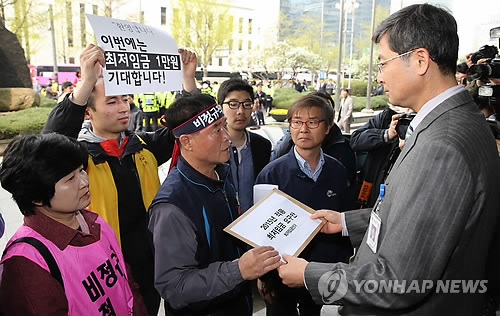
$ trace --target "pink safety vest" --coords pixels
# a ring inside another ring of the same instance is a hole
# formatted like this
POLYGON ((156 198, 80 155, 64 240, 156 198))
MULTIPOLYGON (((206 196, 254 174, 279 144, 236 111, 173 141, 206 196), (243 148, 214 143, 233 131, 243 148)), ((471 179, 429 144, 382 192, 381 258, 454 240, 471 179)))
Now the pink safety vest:
MULTIPOLYGON (((101 235, 99 241, 87 246, 77 247, 69 245, 62 251, 54 244, 29 227, 23 225, 17 231, 13 237, 9 240, 8 245, 20 237, 33 237, 41 241, 49 250, 53 256, 61 272, 68 304, 69 315, 73 316, 110 315, 124 316, 133 314, 133 296, 127 280, 125 262, 112 228, 99 216, 96 221, 101 227, 101 235)), ((13 256, 23 256, 37 264, 44 269, 49 271, 47 264, 38 251, 31 245, 24 243, 17 243, 10 248, 0 262, 1 263, 13 256)))

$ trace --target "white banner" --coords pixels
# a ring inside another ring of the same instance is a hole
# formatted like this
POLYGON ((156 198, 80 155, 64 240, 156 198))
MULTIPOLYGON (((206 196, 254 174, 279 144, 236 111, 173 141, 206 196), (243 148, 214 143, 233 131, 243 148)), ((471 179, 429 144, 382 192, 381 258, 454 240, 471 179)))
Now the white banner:
POLYGON ((173 38, 163 30, 138 23, 87 14, 88 19, 95 33, 98 45, 105 50, 105 67, 103 74, 105 85, 105 96, 150 92, 160 92, 182 90, 182 63, 177 45, 173 38))

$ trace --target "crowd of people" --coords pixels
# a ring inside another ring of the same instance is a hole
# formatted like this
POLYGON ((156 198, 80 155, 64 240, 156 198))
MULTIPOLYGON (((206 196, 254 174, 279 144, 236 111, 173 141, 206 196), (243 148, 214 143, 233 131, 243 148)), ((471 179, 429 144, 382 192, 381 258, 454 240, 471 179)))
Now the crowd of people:
POLYGON ((39 135, 19 136, 8 145, 0 169, 0 184, 11 193, 25 220, 7 245, 0 262, 0 315, 157 315, 163 297, 166 315, 253 315, 252 289, 255 285, 266 302, 266 315, 320 315, 324 304, 341 305, 341 315, 494 315, 500 304, 500 160, 492 132, 472 97, 455 78, 458 53, 457 23, 448 11, 428 4, 408 6, 386 18, 378 27, 372 40, 379 46, 378 77, 390 102, 408 109, 408 114, 386 109, 347 138, 342 133, 349 133, 352 120, 352 99, 343 88, 339 114, 336 118, 332 96, 334 82, 319 82, 317 90, 299 97, 287 110, 288 131, 273 149, 270 141, 246 128, 272 109, 272 99, 264 84, 252 85, 237 78, 222 82, 215 93, 208 82, 198 90, 195 78, 197 56, 189 50, 179 49, 183 66, 183 90, 172 95, 160 115, 160 108, 168 96, 156 94, 106 96, 101 70, 105 63, 104 49, 90 43, 80 56, 81 72, 77 88, 62 94, 39 135), (268 244, 252 248, 223 230, 254 205, 253 185, 270 184, 317 211, 310 217, 327 222, 298 257, 282 254, 268 244), (461 288, 451 292, 441 292, 432 286, 413 292, 404 286, 377 291, 359 283, 389 281, 399 282, 462 281, 486 280, 486 290, 476 292, 461 288), (170 159, 170 171, 161 185, 157 167, 170 159), (369 153, 359 174, 354 150, 369 153))

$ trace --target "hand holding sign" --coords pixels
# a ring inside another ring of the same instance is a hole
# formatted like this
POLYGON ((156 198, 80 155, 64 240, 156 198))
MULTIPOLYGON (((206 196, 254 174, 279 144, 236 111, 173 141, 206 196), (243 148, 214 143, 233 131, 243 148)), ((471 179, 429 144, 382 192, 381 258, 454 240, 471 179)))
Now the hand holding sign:
POLYGON ((239 266, 240 272, 244 280, 253 280, 280 266, 280 258, 279 253, 272 248, 268 246, 263 246, 252 249, 243 254, 239 260, 238 264, 239 266))
POLYGON ((306 260, 287 255, 284 255, 283 258, 288 263, 283 265, 278 268, 279 275, 282 280, 283 284, 284 284, 290 287, 304 287, 304 275, 305 269, 308 263, 306 260))
POLYGON ((93 44, 89 44, 85 49, 80 55, 81 80, 78 87, 73 94, 73 102, 76 104, 83 105, 87 103, 87 100, 97 81, 101 74, 102 68, 105 64, 104 51, 103 49, 93 44))
POLYGON ((342 232, 341 218, 341 214, 339 212, 328 210, 319 210, 310 216, 311 219, 323 219, 327 221, 327 224, 322 227, 321 231, 322 233, 331 234, 339 233, 342 232))
POLYGON ((197 57, 195 53, 185 49, 180 49, 177 51, 181 54, 181 58, 183 65, 183 90, 190 92, 196 89, 195 75, 197 64, 197 57))

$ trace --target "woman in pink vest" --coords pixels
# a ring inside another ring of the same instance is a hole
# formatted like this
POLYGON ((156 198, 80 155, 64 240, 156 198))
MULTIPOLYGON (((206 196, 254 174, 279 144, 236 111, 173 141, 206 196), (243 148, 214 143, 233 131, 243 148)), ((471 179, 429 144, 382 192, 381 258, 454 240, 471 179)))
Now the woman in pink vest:
POLYGON ((0 314, 13 315, 125 315, 141 314, 144 310, 141 299, 135 300, 130 287, 122 252, 112 229, 95 213, 84 208, 90 204, 89 183, 85 168, 88 156, 82 144, 75 140, 58 134, 22 136, 12 141, 6 149, 0 171, 0 183, 11 194, 24 216, 24 223, 9 241, 0 262, 0 314))

